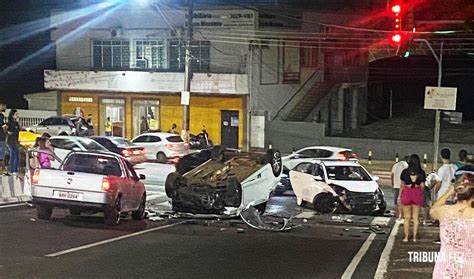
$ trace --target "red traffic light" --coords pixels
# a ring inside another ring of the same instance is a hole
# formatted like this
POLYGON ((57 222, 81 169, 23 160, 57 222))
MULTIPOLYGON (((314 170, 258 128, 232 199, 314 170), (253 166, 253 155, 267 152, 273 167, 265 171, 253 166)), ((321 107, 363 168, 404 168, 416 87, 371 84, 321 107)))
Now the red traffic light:
POLYGON ((392 42, 396 43, 400 43, 402 39, 401 35, 399 34, 394 34, 391 38, 392 42))
POLYGON ((392 9, 392 12, 396 13, 400 13, 401 11, 401 6, 397 4, 397 5, 392 6, 391 11, 392 9))

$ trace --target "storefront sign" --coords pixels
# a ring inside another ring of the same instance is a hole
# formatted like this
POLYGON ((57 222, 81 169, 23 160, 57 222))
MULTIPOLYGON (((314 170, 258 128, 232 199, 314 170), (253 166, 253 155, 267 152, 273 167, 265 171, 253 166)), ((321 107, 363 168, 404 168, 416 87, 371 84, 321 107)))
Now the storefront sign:
POLYGON ((91 103, 93 102, 93 98, 91 97, 69 97, 68 101, 71 102, 76 102, 87 103, 91 103))
POLYGON ((256 18, 255 11, 243 9, 235 10, 198 10, 194 12, 193 17, 193 26, 196 28, 211 28, 213 29, 217 28, 234 29, 255 29, 256 22, 256 18))
POLYGON ((427 86, 425 89, 425 98, 424 109, 448 110, 456 110, 456 104, 457 88, 449 87, 431 87, 427 86))

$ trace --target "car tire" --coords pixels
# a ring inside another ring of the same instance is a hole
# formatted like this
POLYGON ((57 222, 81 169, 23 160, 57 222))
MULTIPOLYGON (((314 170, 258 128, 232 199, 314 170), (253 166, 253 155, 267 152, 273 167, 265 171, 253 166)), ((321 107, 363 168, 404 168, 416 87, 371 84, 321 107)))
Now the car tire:
POLYGON ((165 163, 167 162, 167 158, 165 154, 162 152, 158 152, 160 153, 157 153, 156 157, 158 162, 161 163, 165 163))
POLYGON ((305 201, 301 198, 297 198, 296 201, 297 205, 303 207, 306 205, 306 201, 305 201))
POLYGON ((168 175, 165 182, 165 190, 166 194, 169 198, 173 198, 175 194, 175 192, 178 188, 178 186, 176 182, 181 176, 181 174, 177 172, 173 172, 169 174, 168 175))
POLYGON ((213 161, 222 162, 224 159, 224 152, 226 151, 226 147, 222 145, 215 145, 217 146, 213 146, 213 148, 211 152, 211 158, 213 161))
POLYGON ((320 193, 314 197, 313 202, 313 206, 314 210, 322 214, 326 214, 331 213, 337 208, 337 204, 335 204, 334 197, 332 193, 328 192, 322 192, 324 193, 320 193))
POLYGON ((383 216, 385 214, 387 206, 385 201, 384 201, 380 204, 379 208, 380 209, 376 211, 375 214, 375 215, 379 216, 383 216))
POLYGON ((53 208, 50 206, 42 204, 37 204, 36 209, 37 207, 37 215, 39 219, 44 220, 49 220, 52 214, 52 212, 53 208))
POLYGON ((81 214, 81 210, 78 208, 70 208, 69 212, 70 212, 71 215, 75 215, 77 216, 81 214))
POLYGON ((266 151, 266 154, 264 159, 262 163, 262 165, 268 163, 269 163, 272 168, 273 175, 276 177, 280 176, 282 172, 283 167, 282 163, 281 154, 279 150, 274 149, 270 149, 266 151))
POLYGON ((107 207, 104 212, 104 217, 105 225, 109 226, 113 226, 119 224, 121 216, 121 197, 119 196, 112 205, 107 207))
POLYGON ((132 211, 132 219, 136 220, 140 220, 144 219, 145 215, 145 210, 146 198, 146 194, 143 194, 138 210, 134 211, 132 211))
POLYGON ((257 211, 258 211, 260 215, 263 215, 266 209, 267 203, 268 202, 263 202, 265 203, 262 203, 258 205, 254 206, 257 211))
POLYGON ((233 207, 237 207, 241 205, 242 199, 242 189, 241 185, 236 176, 230 176, 227 181, 226 194, 225 205, 233 207))

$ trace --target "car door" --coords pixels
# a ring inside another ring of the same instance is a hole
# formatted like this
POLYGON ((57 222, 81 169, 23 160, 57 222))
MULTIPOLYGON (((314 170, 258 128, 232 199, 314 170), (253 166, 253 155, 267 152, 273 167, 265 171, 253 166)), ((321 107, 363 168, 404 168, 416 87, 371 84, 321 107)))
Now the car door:
POLYGON ((295 166, 295 170, 290 171, 290 181, 294 192, 296 196, 304 201, 311 203, 316 195, 322 192, 329 192, 333 193, 332 188, 327 185, 325 178, 324 172, 321 165, 316 163, 315 164, 307 163, 302 163, 296 167, 295 166))
POLYGON ((275 178, 269 164, 266 164, 256 172, 250 176, 241 183, 242 191, 242 204, 245 209, 249 204, 257 205, 267 201, 270 193, 273 189, 272 188, 275 178))
POLYGON ((120 194, 121 192, 121 211, 124 212, 130 211, 132 209, 131 200, 133 195, 133 191, 129 176, 119 158, 114 157, 110 157, 110 159, 104 162, 102 167, 104 170, 104 174, 108 176, 109 180, 113 183, 113 187, 117 189, 120 194))
POLYGON ((131 206, 133 209, 137 209, 139 206, 144 192, 144 188, 143 184, 140 180, 133 167, 128 161, 122 159, 122 163, 124 167, 129 178, 127 183, 129 183, 131 188, 132 188, 132 194, 130 198, 130 202, 131 206))
POLYGON ((132 142, 139 146, 144 148, 145 154, 145 155, 147 158, 148 159, 155 159, 154 154, 154 150, 153 152, 151 145, 150 147, 149 136, 147 135, 141 135, 134 139, 132 142))

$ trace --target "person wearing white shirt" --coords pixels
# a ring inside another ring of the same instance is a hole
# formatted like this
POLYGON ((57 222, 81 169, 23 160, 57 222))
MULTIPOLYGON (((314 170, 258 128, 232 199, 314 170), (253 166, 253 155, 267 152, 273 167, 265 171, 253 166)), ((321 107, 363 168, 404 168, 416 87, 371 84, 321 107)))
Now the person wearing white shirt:
POLYGON ((392 166, 391 175, 391 181, 393 189, 395 210, 397 218, 402 219, 401 214, 399 203, 398 204, 400 191, 401 182, 401 178, 400 178, 402 171, 408 167, 408 163, 407 162, 409 158, 409 156, 405 156, 404 159, 396 163, 392 166))
POLYGON ((438 180, 435 186, 436 200, 437 200, 445 194, 449 188, 450 184, 454 181, 457 168, 454 164, 450 162, 450 150, 446 148, 443 148, 440 153, 442 159, 443 165, 439 168, 437 173, 438 177, 438 180))

